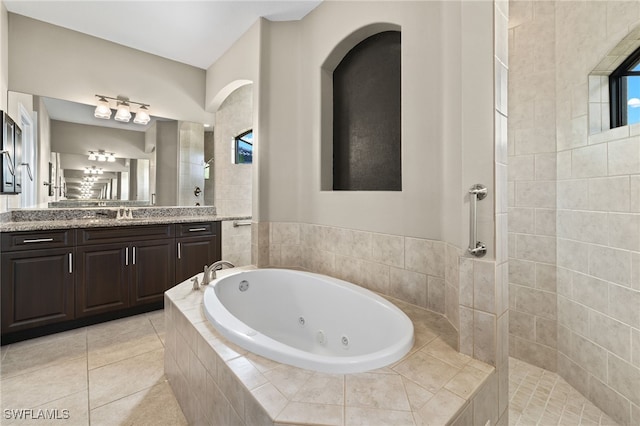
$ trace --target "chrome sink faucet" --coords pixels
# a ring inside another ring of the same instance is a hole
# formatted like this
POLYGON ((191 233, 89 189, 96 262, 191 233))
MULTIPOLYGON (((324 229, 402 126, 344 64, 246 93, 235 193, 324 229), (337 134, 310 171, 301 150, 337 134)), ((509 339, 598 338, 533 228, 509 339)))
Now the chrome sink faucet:
POLYGON ((204 274, 203 278, 202 285, 207 285, 213 280, 217 278, 216 275, 216 271, 223 269, 224 265, 225 267, 232 268, 236 266, 230 262, 223 260, 215 262, 209 266, 204 265, 204 274))

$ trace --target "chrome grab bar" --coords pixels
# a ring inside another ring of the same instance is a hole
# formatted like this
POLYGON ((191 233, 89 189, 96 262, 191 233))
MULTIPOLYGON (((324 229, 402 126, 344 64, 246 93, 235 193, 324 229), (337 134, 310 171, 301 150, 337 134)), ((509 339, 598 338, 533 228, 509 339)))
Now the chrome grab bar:
POLYGON ((251 222, 249 221, 233 221, 233 227, 248 226, 252 225, 251 224, 251 222))
POLYGON ((469 189, 470 199, 470 233, 469 235, 470 239, 468 251, 471 254, 478 257, 482 257, 487 253, 486 245, 477 239, 477 201, 483 200, 487 195, 487 188, 481 184, 475 184, 469 189))

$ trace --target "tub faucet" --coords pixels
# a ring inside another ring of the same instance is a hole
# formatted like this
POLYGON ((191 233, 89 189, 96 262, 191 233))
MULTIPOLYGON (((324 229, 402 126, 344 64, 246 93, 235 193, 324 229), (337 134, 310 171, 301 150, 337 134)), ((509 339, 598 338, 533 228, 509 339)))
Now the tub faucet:
MULTIPOLYGON (((220 261, 215 262, 210 266, 208 267, 210 274, 209 278, 212 280, 217 278, 216 275, 216 271, 223 269, 224 265, 225 266, 229 268, 232 268, 236 266, 230 262, 224 260, 220 260, 220 261)), ((205 273, 205 280, 206 278, 206 272, 205 273)), ((205 272, 207 269, 205 266, 205 272)))

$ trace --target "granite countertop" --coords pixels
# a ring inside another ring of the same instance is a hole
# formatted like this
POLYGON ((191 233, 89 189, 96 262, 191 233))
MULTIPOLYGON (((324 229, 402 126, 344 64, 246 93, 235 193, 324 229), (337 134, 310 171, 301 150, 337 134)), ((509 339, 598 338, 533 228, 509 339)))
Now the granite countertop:
POLYGON ((131 226, 177 223, 221 221, 241 220, 243 221, 251 219, 251 216, 228 215, 218 215, 214 207, 149 207, 137 208, 131 207, 133 219, 116 219, 118 208, 47 209, 34 209, 16 210, 4 213, 0 217, 0 232, 33 231, 56 229, 64 229, 131 226))

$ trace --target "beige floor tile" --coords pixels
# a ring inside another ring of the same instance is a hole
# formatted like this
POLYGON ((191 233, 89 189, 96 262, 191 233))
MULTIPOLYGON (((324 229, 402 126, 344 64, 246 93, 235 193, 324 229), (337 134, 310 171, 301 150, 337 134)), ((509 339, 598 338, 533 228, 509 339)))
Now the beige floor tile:
POLYGON ((12 345, 6 350, 6 354, 0 365, 2 379, 4 379, 49 367, 82 357, 86 357, 87 353, 86 333, 84 331, 67 334, 62 333, 53 338, 46 337, 32 340, 21 344, 12 345))
POLYGON ((136 331, 123 334, 119 334, 110 339, 99 340, 91 339, 89 343, 88 358, 88 366, 89 370, 139 355, 144 353, 163 349, 162 342, 151 326, 149 325, 151 333, 147 332, 136 331))
POLYGON ((566 426, 593 425, 600 424, 605 417, 604 413, 573 388, 563 379, 555 373, 550 372, 528 364, 522 361, 510 358, 509 365, 510 386, 509 425, 514 426, 526 425, 547 426, 559 425, 566 426))
POLYGON ((82 390, 57 400, 32 408, 31 416, 37 419, 18 419, 11 413, 11 419, 7 419, 7 413, 3 413, 2 425, 21 425, 57 425, 64 424, 64 426, 84 426, 89 424, 88 403, 87 399, 88 397, 86 390, 82 390))
POLYGON ((137 332, 143 334, 154 333, 155 331, 148 317, 143 314, 97 324, 87 328, 87 336, 89 345, 96 342, 116 340, 119 335, 124 335, 137 332))
POLYGON ((36 407, 75 393, 87 389, 87 369, 86 357, 81 357, 48 367, 2 380, 1 386, 2 396, 0 404, 2 409, 15 409, 36 407))
POLYGON ((166 333, 165 322, 165 317, 164 310, 160 310, 148 313, 147 316, 161 341, 164 346, 166 333))
POLYGON ((164 349, 146 353, 98 368, 89 371, 89 405, 92 410, 113 401, 151 387, 165 380, 164 375, 164 349))
POLYGON ((146 425, 153 426, 159 425, 176 426, 188 424, 173 394, 168 382, 163 381, 158 384, 149 388, 142 390, 92 410, 90 413, 92 426, 131 425, 141 426, 146 425))

